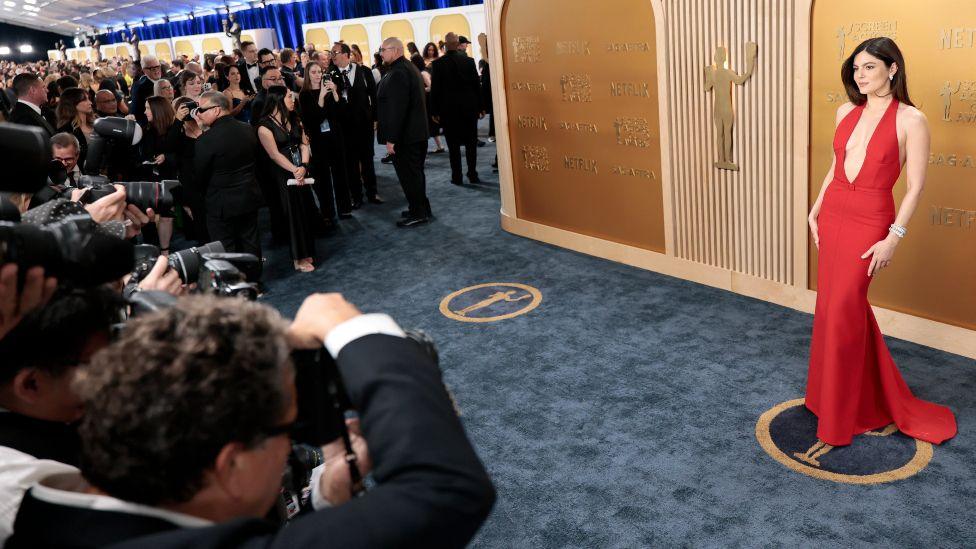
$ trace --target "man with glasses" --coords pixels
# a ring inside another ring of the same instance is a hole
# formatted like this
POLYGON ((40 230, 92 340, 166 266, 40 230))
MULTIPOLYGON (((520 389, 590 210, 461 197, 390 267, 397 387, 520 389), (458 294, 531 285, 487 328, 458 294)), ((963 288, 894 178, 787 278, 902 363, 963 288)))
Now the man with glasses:
POLYGON ((154 94, 155 82, 162 77, 162 67, 158 59, 154 55, 148 54, 141 57, 141 66, 144 73, 132 86, 131 97, 129 108, 129 112, 135 116, 137 122, 145 128, 148 123, 145 114, 145 108, 146 100, 154 94))
POLYGON ((340 128, 347 150, 347 170, 353 209, 357 209, 363 205, 363 190, 365 186, 366 199, 371 203, 378 204, 384 201, 378 196, 374 162, 374 129, 376 98, 376 88, 369 70, 351 62, 351 49, 348 44, 336 43, 332 48, 333 69, 328 73, 342 82, 339 88, 343 101, 340 112, 341 120, 340 128))
POLYGON ((337 294, 317 294, 306 298, 289 327, 272 307, 249 301, 202 296, 186 296, 173 307, 129 321, 119 339, 92 359, 75 385, 87 409, 79 429, 83 443, 80 474, 70 472, 43 477, 24 497, 7 548, 105 546, 142 548, 229 547, 465 547, 489 513, 496 496, 490 480, 453 409, 436 364, 387 314, 364 314, 337 294), (352 480, 341 439, 323 447, 324 465, 311 479, 311 501, 316 511, 295 517, 282 529, 262 520, 280 496, 282 476, 291 448, 288 432, 298 418, 294 368, 289 355, 292 348, 319 349, 333 356, 351 402, 360 416, 361 431, 352 424, 352 445, 359 458, 354 465, 363 476, 372 470, 375 486, 360 497, 352 498, 352 480))
MULTIPOLYGON (((262 254, 258 229, 258 209, 261 203, 261 197, 255 174, 255 160, 258 150, 257 134, 249 125, 230 116, 230 101, 223 93, 213 91, 203 93, 195 113, 196 119, 207 130, 196 140, 194 160, 196 181, 203 190, 206 207, 207 227, 212 239, 221 241, 227 252, 249 253, 261 258, 262 254)), ((260 262, 254 275, 260 278, 260 262)))

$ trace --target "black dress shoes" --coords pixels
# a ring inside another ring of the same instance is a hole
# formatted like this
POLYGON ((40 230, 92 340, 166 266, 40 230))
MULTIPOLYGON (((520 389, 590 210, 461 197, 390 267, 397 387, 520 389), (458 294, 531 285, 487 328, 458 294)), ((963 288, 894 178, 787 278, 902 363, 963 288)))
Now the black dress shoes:
POLYGON ((363 205, 363 201, 361 200, 354 200, 352 203, 352 209, 355 210, 361 209, 363 205))
POLYGON ((412 215, 411 214, 410 210, 403 210, 401 213, 401 218, 408 218, 412 215))
POLYGON ((385 164, 389 164, 393 162, 393 156, 392 154, 388 154, 388 155, 381 159, 381 163, 385 164))
POLYGON ((408 217, 397 222, 396 225, 402 228, 410 227, 414 227, 429 222, 429 217, 408 217))
POLYGON ((368 202, 372 204, 380 204, 384 203, 384 200, 378 195, 374 195, 367 198, 368 202))
POLYGON ((478 175, 476 174, 469 174, 468 176, 469 182, 473 184, 477 184, 481 183, 481 181, 478 175))
POLYGON ((459 180, 458 181, 452 180, 451 179, 451 184, 459 186, 463 186, 463 182, 459 180))

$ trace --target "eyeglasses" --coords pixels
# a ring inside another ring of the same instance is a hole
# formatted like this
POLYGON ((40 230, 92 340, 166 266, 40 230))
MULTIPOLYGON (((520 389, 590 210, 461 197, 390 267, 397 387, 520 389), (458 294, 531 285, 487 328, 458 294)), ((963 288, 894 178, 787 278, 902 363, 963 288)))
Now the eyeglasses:
POLYGON ((66 157, 60 156, 54 156, 54 159, 64 164, 70 162, 75 161, 79 158, 80 154, 74 154, 76 155, 66 157))
POLYGON ((204 107, 198 107, 195 111, 197 115, 201 114, 215 108, 218 108, 218 106, 214 105, 210 106, 204 107))
POLYGON ((160 69, 161 67, 161 65, 157 65, 155 66, 151 66, 143 67, 143 70, 151 70, 160 69))
POLYGON ((273 82, 282 82, 284 81, 283 77, 278 76, 280 77, 264 77, 263 79, 264 81, 273 82))

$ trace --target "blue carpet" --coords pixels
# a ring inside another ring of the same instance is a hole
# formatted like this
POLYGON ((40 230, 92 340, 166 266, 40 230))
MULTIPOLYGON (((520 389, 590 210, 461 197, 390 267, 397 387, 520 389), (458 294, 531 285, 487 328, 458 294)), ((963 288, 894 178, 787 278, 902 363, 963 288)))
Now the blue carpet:
POLYGON ((500 492, 496 509, 473 543, 474 547, 514 547, 781 546, 972 547, 976 541, 976 479, 973 469, 976 362, 900 340, 887 340, 904 376, 917 395, 951 407, 957 415, 960 435, 935 450, 930 464, 916 476, 888 484, 861 486, 822 481, 791 471, 767 455, 755 440, 758 416, 778 403, 803 396, 812 316, 783 307, 512 236, 499 228, 498 178, 488 167, 496 149, 492 144, 478 150, 483 185, 450 186, 447 154, 429 157, 428 192, 436 220, 417 229, 397 229, 394 224, 405 205, 391 166, 376 164, 385 205, 364 207, 333 236, 318 240, 317 270, 310 274, 294 273, 286 247, 271 250, 265 279, 271 292, 265 300, 290 316, 310 292, 338 291, 367 312, 388 311, 403 326, 425 329, 437 342, 447 383, 454 392, 470 435, 500 492), (462 288, 486 282, 520 282, 541 290, 542 305, 525 315, 495 323, 464 323, 446 318, 437 310, 442 297, 462 288))

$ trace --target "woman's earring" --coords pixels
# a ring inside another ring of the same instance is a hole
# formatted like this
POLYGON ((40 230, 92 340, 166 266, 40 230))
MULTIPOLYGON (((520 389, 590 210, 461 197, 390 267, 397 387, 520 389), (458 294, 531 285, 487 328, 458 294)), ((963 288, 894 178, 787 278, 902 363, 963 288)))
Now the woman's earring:
POLYGON ((889 81, 893 81, 894 75, 892 74, 890 75, 889 76, 889 81))

